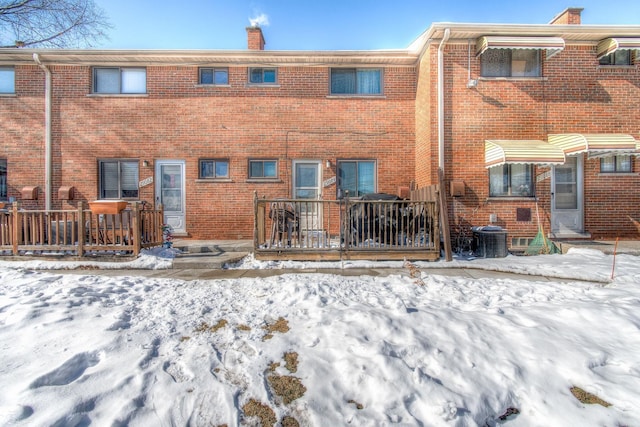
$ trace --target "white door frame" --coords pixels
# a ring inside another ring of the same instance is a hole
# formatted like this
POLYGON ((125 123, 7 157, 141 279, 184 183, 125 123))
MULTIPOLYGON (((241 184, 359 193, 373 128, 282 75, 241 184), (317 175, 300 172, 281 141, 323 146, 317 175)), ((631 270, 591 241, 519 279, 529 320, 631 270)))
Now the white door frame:
MULTIPOLYGON (((300 189, 315 189, 317 192, 316 198, 310 200, 322 200, 322 160, 293 160, 292 165, 292 193, 294 200, 299 198, 297 190, 300 189), (297 171, 297 166, 302 164, 314 164, 317 168, 317 180, 316 187, 296 187, 297 171)), ((323 213, 321 204, 314 204, 311 206, 318 207, 312 212, 301 212, 301 227, 304 229, 318 229, 322 228, 322 221, 323 213), (305 223, 305 220, 311 220, 310 224, 305 223)))
POLYGON ((561 174, 560 172, 567 169, 567 164, 557 166, 553 166, 551 178, 551 233, 556 237, 565 237, 580 236, 584 234, 584 155, 580 155, 567 157, 567 162, 575 163, 575 181, 567 178, 566 174, 561 174), (573 188, 570 186, 574 186, 575 196, 575 208, 558 208, 555 204, 560 203, 560 199, 562 192, 557 190, 567 190, 573 188))
POLYGON ((164 211, 164 216, 163 220, 165 224, 169 224, 173 229, 174 233, 186 233, 185 172, 185 160, 155 160, 155 198, 156 206, 162 203, 164 211), (179 169, 179 174, 165 174, 164 169, 168 167, 173 169, 177 166, 179 169), (176 176, 180 178, 181 182, 175 183, 176 176), (168 187, 163 186, 167 183, 168 187))

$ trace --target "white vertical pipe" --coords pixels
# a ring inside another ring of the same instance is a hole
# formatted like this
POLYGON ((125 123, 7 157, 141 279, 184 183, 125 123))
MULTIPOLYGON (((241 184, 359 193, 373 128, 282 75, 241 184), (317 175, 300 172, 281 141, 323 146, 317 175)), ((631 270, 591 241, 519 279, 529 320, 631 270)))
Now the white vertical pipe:
POLYGON ((51 137, 52 133, 51 126, 52 85, 52 77, 50 69, 41 63, 38 53, 34 53, 33 58, 37 65, 44 70, 46 79, 45 80, 45 210, 51 210, 52 190, 52 144, 51 137))
POLYGON ((445 163, 444 156, 444 122, 445 124, 444 115, 444 47, 450 36, 450 29, 446 28, 438 49, 438 78, 437 82, 438 100, 438 151, 439 169, 444 172, 444 167, 445 163))

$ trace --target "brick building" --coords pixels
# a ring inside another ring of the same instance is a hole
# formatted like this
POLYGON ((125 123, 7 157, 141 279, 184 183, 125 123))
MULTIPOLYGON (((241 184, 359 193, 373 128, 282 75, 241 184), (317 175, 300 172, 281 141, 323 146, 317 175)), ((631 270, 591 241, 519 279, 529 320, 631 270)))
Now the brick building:
POLYGON ((451 221, 479 225, 495 223, 507 229, 515 247, 538 232, 538 214, 546 230, 557 236, 638 237, 640 232, 632 220, 640 219, 640 162, 638 145, 640 114, 640 26, 580 26, 580 9, 571 8, 546 25, 434 23, 407 49, 372 51, 268 51, 261 28, 247 28, 247 51, 154 51, 1 49, 0 57, 0 200, 20 200, 26 208, 66 209, 97 198, 162 203, 177 234, 196 239, 249 239, 253 230, 253 196, 336 199, 348 191, 353 197, 372 192, 397 193, 401 187, 432 185, 442 169, 451 221))
POLYGON ((569 8, 545 25, 445 24, 434 24, 415 43, 426 45, 420 58, 416 107, 416 181, 419 186, 436 182, 438 168, 444 169, 444 184, 455 183, 459 195, 449 199, 450 222, 477 225, 496 224, 508 230, 512 246, 525 246, 538 229, 538 217, 546 232, 557 238, 591 237, 595 238, 636 237, 640 236, 640 161, 638 144, 640 115, 640 26, 580 25, 581 8, 569 8))

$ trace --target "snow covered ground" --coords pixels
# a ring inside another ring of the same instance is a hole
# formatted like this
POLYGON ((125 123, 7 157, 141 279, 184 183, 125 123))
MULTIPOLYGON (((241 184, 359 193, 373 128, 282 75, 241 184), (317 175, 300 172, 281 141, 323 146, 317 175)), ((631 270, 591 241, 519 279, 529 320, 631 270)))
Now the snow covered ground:
MULTIPOLYGON (((79 267, 78 263, 54 263, 42 261, 0 262, 0 425, 21 426, 238 426, 242 425, 361 426, 639 426, 640 414, 640 257, 617 255, 613 280, 614 257, 594 250, 573 249, 567 254, 451 262, 446 267, 462 266, 560 278, 555 280, 448 277, 430 273, 431 268, 442 268, 445 262, 407 264, 407 274, 384 277, 351 277, 321 274, 289 274, 260 279, 189 281, 135 277, 108 277, 93 273, 91 263, 83 263, 86 274, 65 274, 53 269, 79 267), (612 406, 580 403, 569 390, 574 386, 598 396, 612 406)), ((171 256, 148 253, 126 265, 130 268, 168 268, 171 256)), ((303 263, 262 263, 249 258, 234 268, 274 268, 311 266, 303 263)))

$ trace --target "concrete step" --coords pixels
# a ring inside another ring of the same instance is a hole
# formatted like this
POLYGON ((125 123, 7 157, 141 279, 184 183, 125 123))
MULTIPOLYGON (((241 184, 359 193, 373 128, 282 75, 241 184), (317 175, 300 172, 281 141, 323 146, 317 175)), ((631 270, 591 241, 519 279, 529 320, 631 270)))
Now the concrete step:
POLYGON ((221 252, 253 252, 253 241, 249 240, 220 240, 212 241, 190 240, 177 240, 173 242, 173 247, 181 250, 185 254, 195 254, 204 253, 215 254, 221 252))
POLYGON ((248 252, 219 252, 215 253, 211 252, 193 253, 187 253, 189 252, 178 255, 173 261, 172 268, 175 269, 220 269, 224 268, 225 264, 238 262, 250 253, 248 252))
POLYGON ((173 269, 222 269, 226 263, 234 263, 239 261, 253 251, 253 242, 249 240, 232 240, 206 241, 184 240, 174 241, 173 247, 182 251, 174 260, 173 265, 173 269))

